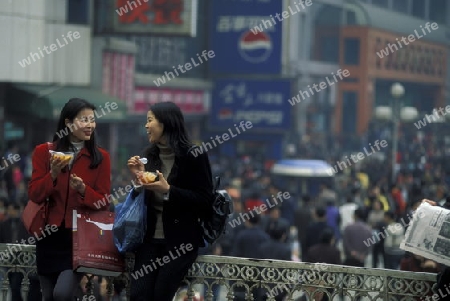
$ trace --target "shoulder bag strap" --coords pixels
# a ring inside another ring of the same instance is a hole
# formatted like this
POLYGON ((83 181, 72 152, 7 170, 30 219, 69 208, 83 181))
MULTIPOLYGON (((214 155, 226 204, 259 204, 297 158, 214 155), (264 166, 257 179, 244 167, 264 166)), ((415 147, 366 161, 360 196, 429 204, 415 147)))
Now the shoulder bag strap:
MULTIPOLYGON (((52 200, 48 196, 45 203, 44 218, 47 225, 49 214, 50 201, 52 200)), ((47 142, 48 151, 49 150, 54 150, 54 144, 50 142, 47 142)), ((50 160, 49 161, 49 173, 50 171, 50 160)), ((50 154, 49 153, 49 157, 50 159, 50 154)))

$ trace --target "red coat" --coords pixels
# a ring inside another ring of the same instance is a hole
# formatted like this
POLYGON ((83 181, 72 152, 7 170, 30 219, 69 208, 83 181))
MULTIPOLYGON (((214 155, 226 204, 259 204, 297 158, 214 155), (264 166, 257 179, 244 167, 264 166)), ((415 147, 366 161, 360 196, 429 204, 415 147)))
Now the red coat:
POLYGON ((50 156, 47 144, 41 144, 36 147, 32 156, 32 164, 33 168, 32 175, 28 188, 28 193, 29 199, 37 203, 43 202, 50 196, 54 204, 50 209, 48 224, 60 226, 64 218, 66 228, 72 228, 72 210, 80 208, 98 210, 108 210, 108 205, 101 207, 99 200, 108 200, 107 196, 110 194, 110 180, 111 174, 109 153, 99 147, 99 149, 103 157, 102 162, 94 169, 89 169, 90 161, 90 155, 86 148, 82 148, 75 159, 71 170, 60 173, 57 177, 55 187, 50 174, 50 156), (69 181, 71 173, 75 173, 77 176, 82 178, 86 187, 84 199, 76 190, 70 188, 69 181))

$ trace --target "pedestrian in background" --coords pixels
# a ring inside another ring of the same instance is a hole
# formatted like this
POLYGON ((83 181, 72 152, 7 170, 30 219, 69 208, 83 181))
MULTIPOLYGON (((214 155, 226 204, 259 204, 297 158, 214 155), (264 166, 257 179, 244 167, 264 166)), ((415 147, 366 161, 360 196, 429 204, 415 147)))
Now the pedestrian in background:
POLYGON ((316 244, 320 242, 320 236, 322 232, 326 229, 330 229, 334 231, 330 226, 328 226, 327 220, 326 209, 320 206, 315 209, 313 217, 314 217, 314 221, 308 225, 307 230, 306 236, 306 240, 304 245, 302 245, 302 254, 307 254, 309 248, 316 244))
POLYGON ((385 212, 384 220, 386 227, 386 237, 384 240, 384 267, 387 269, 392 269, 399 270, 400 262, 406 252, 400 248, 400 244, 405 237, 405 230, 402 224, 395 221, 396 216, 393 211, 385 212))
MULTIPOLYGON (((85 209, 94 210, 99 210, 97 202, 110 192, 110 157, 108 152, 97 145, 97 138, 95 132, 96 125, 94 111, 96 107, 84 99, 72 98, 62 108, 51 148, 61 152, 73 152, 73 156, 70 161, 57 158, 49 154, 49 145, 46 143, 38 145, 34 150, 32 157, 33 172, 28 188, 28 194, 31 201, 42 204, 48 197, 51 203, 49 207, 48 224, 58 226, 57 230, 37 241, 36 246, 36 263, 44 301, 71 301, 83 275, 72 270, 72 218, 73 210, 85 209)), ((107 211, 108 206, 99 208, 107 211)))
POLYGON ((364 242, 368 242, 368 239, 372 237, 372 231, 368 225, 364 222, 365 214, 364 209, 359 208, 354 211, 354 222, 346 227, 343 234, 343 244, 345 256, 345 260, 343 264, 346 265, 360 267, 364 267, 365 260, 370 251, 371 246, 368 247, 364 242))

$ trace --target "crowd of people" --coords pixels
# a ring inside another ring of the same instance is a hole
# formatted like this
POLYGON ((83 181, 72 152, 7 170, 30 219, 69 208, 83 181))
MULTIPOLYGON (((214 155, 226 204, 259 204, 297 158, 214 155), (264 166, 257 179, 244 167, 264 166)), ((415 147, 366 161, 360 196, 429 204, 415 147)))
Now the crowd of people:
MULTIPOLYGON (((221 175, 223 184, 233 200, 234 212, 229 219, 226 233, 216 244, 201 249, 199 253, 238 257, 315 262, 377 268, 396 269, 418 272, 440 272, 443 266, 431 260, 405 252, 399 248, 413 213, 424 198, 439 201, 448 198, 449 171, 444 160, 448 149, 447 142, 432 131, 416 132, 404 130, 400 136, 398 160, 398 172, 394 184, 390 180, 389 148, 385 150, 384 162, 377 158, 368 158, 360 164, 352 166, 336 175, 339 180, 331 187, 327 184, 322 186, 319 195, 293 195, 272 206, 265 211, 254 214, 254 208, 270 202, 271 197, 281 191, 270 175, 271 161, 261 156, 251 154, 241 156, 238 160, 217 155, 212 151, 210 155, 212 175, 221 175)), ((21 160, 0 171, 0 243, 15 243, 28 236, 20 221, 20 215, 28 199, 26 192, 31 175, 31 152, 20 150, 14 142, 5 151, 3 157, 13 154, 20 154, 21 160)), ((338 143, 334 148, 321 148, 311 140, 299 144, 296 157, 323 159, 332 164, 343 157, 338 143)), ((130 178, 125 167, 112 175, 112 188, 128 185, 130 178)), ((388 128, 371 127, 370 133, 359 142, 362 146, 373 137, 390 139, 388 128)), ((11 295, 18 296, 23 276, 10 273, 11 295)), ((96 279, 98 300, 107 300, 104 279, 96 279)), ((82 297, 84 286, 80 284, 80 293, 82 297)), ((34 279, 30 278, 32 293, 34 279)), ((16 296, 12 300, 22 300, 16 296)))

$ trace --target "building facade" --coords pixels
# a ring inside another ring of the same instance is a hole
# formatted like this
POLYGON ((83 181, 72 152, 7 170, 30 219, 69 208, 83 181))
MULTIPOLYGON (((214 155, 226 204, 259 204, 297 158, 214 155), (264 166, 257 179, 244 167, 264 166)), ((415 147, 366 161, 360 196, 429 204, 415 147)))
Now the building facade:
MULTIPOLYGON (((420 114, 431 113, 432 109, 450 102, 450 75, 448 71, 450 33, 449 28, 450 10, 448 1, 383 0, 346 0, 338 1, 318 0, 312 5, 305 14, 299 14, 290 19, 287 61, 284 72, 297 80, 293 95, 306 91, 311 86, 337 78, 339 82, 318 92, 302 98, 296 106, 295 119, 296 128, 293 135, 293 143, 302 137, 312 137, 326 141, 326 136, 331 135, 351 140, 365 134, 377 106, 391 105, 393 100, 390 94, 390 87, 395 81, 403 84, 406 92, 402 99, 402 105, 415 107, 420 114), (402 37, 409 38, 414 41, 407 45, 401 41, 402 37), (347 77, 335 77, 338 73, 342 74, 343 70, 348 70, 347 77)), ((289 5, 294 6, 295 1, 289 1, 289 5)))

